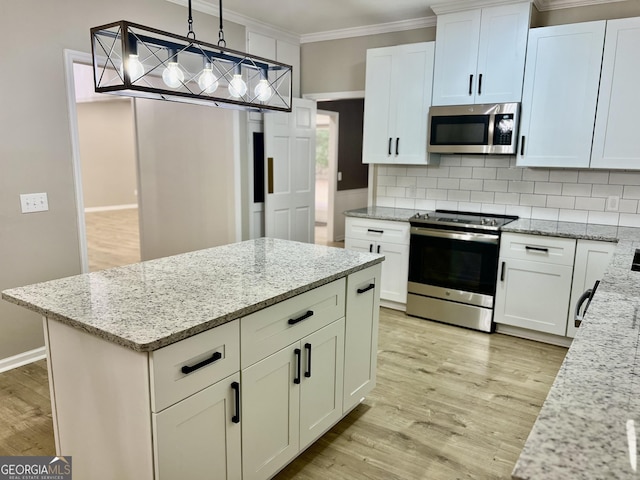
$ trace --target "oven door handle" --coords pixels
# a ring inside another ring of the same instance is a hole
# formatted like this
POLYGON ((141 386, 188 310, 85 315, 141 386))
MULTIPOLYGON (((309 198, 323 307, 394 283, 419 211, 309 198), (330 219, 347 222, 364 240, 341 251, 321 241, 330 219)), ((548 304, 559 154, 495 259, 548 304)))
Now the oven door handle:
POLYGON ((444 230, 432 229, 420 227, 411 227, 410 233, 413 235, 436 237, 464 241, 470 241, 493 244, 498 244, 499 235, 470 232, 463 232, 444 230))

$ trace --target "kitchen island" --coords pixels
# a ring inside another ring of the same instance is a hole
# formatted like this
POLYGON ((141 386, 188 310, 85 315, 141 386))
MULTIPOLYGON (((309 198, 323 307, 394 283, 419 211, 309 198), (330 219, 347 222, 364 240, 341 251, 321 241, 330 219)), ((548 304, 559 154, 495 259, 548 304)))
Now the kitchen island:
POLYGON ((74 474, 79 478, 157 479, 186 478, 229 478, 262 479, 271 477, 356 406, 375 384, 375 375, 381 255, 264 238, 3 291, 3 299, 43 314, 57 455, 72 455, 74 474))

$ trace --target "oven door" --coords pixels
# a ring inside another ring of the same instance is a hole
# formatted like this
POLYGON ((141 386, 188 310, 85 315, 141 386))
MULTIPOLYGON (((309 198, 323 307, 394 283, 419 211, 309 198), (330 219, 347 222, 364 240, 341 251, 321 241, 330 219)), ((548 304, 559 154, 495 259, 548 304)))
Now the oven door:
POLYGON ((496 285, 498 260, 499 234, 472 233, 415 227, 411 227, 409 277, 408 289, 410 293, 429 296, 485 307, 492 308, 496 285))

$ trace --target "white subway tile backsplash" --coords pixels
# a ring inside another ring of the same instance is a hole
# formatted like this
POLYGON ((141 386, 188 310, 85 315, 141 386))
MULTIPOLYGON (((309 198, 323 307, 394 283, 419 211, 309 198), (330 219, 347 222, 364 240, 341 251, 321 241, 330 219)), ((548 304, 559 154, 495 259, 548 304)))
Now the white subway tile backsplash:
POLYGON ((501 156, 487 156, 485 159, 485 167, 491 167, 504 168, 509 167, 510 163, 509 162, 509 157, 501 156))
POLYGON ((461 179, 460 182, 460 189, 467 190, 482 190, 483 188, 483 180, 479 179, 461 179))
POLYGON ((386 187, 386 195, 392 197, 401 198, 405 198, 406 196, 406 191, 405 187, 393 187, 390 186, 386 187))
POLYGON ((591 193, 592 185, 590 184, 585 184, 563 183, 562 194, 563 195, 581 197, 590 197, 591 193))
POLYGON ((591 196, 596 197, 600 197, 617 196, 621 197, 623 193, 623 187, 620 185, 604 185, 594 184, 592 188, 591 196))
MULTIPOLYGON (((390 176, 386 175, 382 176, 378 175, 378 185, 381 186, 397 186, 397 177, 395 176, 390 176)), ((405 177, 400 177, 403 178, 405 177)))
POLYGON ((470 193, 472 192, 460 190, 449 190, 447 200, 461 202, 468 202, 470 198, 470 193))
POLYGON ((520 194, 520 205, 535 207, 546 207, 546 195, 526 194, 520 194))
POLYGON ((449 177, 449 168, 451 167, 443 166, 435 166, 428 168, 427 175, 427 176, 432 177, 449 177))
POLYGON ((434 177, 417 177, 417 187, 430 188, 437 188, 437 186, 438 178, 434 177))
POLYGON ((396 200, 394 197, 382 196, 377 196, 376 201, 376 205, 378 206, 395 208, 396 204, 396 200))
POLYGON ((481 210, 481 203, 469 202, 458 202, 458 207, 460 211, 475 212, 480 212, 481 210))
POLYGON ((506 211, 506 206, 504 205, 488 204, 482 204, 481 207, 481 212, 484 213, 493 214, 504 215, 506 211))
POLYGON ((496 168, 486 167, 473 167, 473 178, 478 179, 496 179, 497 173, 496 168))
POLYGON ((484 180, 484 184, 483 191, 504 192, 508 192, 508 181, 504 180, 484 180))
POLYGON ((404 176, 406 177, 399 176, 401 177, 396 177, 397 179, 396 186, 401 187, 409 187, 414 186, 414 188, 417 184, 417 178, 415 177, 404 176))
POLYGON ((619 212, 622 213, 637 213, 638 209, 638 200, 626 199, 620 199, 619 204, 619 212))
POLYGON ((536 181, 534 188, 534 193, 538 194, 555 195, 561 195, 562 191, 562 185, 563 184, 559 183, 536 181))
POLYGON ((397 198, 395 207, 398 208, 415 209, 415 204, 416 200, 411 198, 397 198))
POLYGON ((609 225, 618 225, 619 219, 619 214, 614 212, 604 212, 588 211, 588 219, 587 223, 609 225))
POLYGON ((535 184, 534 182, 524 181, 509 181, 508 191, 516 193, 533 193, 535 184))
POLYGON ((407 176, 422 177, 426 176, 427 174, 427 167, 421 166, 417 166, 413 167, 407 167, 407 176))
POLYGON ((456 190, 460 188, 460 180, 456 178, 438 178, 438 181, 437 188, 442 189, 452 189, 456 190))
POLYGON ((515 215, 521 218, 531 218, 532 207, 516 205, 506 205, 506 215, 515 215))
POLYGON ((640 215, 636 214, 620 213, 619 218, 619 225, 621 226, 636 227, 640 227, 640 215))
POLYGON ((407 167, 405 166, 387 166, 387 175, 403 176, 407 176, 407 167))
POLYGON ((545 182, 549 181, 549 174, 550 176, 549 170, 541 169, 533 169, 525 168, 523 171, 522 179, 526 181, 536 181, 545 182))
POLYGON ((550 208, 532 207, 531 219, 532 218, 543 220, 547 220, 558 221, 559 215, 559 209, 555 208, 550 208))
POLYGON ((405 194, 406 198, 425 199, 426 197, 426 189, 422 188, 407 188, 405 194))
POLYGON ((623 198, 630 199, 640 199, 640 186, 628 186, 628 185, 623 187, 623 198))
POLYGON ((640 173, 636 172, 630 172, 620 171, 622 172, 615 171, 611 171, 609 177, 609 184, 626 185, 640 185, 640 173))
POLYGON ((440 158, 440 165, 443 166, 460 166, 461 164, 461 157, 457 155, 441 155, 440 158))
POLYGON ((494 193, 492 192, 472 191, 470 197, 470 202, 485 203, 494 203, 494 193))
POLYGON ((515 204, 519 204, 520 194, 516 193, 495 192, 495 196, 494 201, 497 204, 503 204, 508 205, 515 204))
POLYGON ((547 195, 547 202, 546 206, 552 208, 567 209, 571 209, 575 208, 575 203, 576 197, 565 196, 547 195))
POLYGON ((497 179, 502 180, 518 180, 518 181, 522 180, 523 168, 509 168, 503 168, 497 169, 497 179))
POLYGON ((605 209, 605 204, 606 200, 603 198, 577 197, 575 204, 575 210, 581 210, 604 211, 605 209))
POLYGON ((463 156, 461 159, 461 166, 476 167, 481 167, 485 166, 485 162, 484 157, 480 156, 463 156))
POLYGON ((463 178, 468 179, 472 178, 472 167, 456 167, 452 166, 449 170, 449 176, 452 178, 463 178))
POLYGON ((378 186, 377 189, 377 195, 380 196, 387 196, 386 189, 388 187, 382 186, 378 186))
POLYGON ((436 208, 439 209, 457 210, 458 208, 458 202, 448 201, 443 201, 439 200, 437 201, 436 202, 436 208))
POLYGON ((415 208, 422 211, 425 210, 435 210, 436 206, 436 201, 434 200, 418 199, 415 202, 415 208))
POLYGON ((588 212, 586 211, 571 210, 561 209, 559 213, 559 221, 574 222, 586 223, 588 219, 588 212))
POLYGON ((577 183, 578 179, 578 171, 574 170, 550 170, 549 181, 553 182, 572 183, 577 183))
POLYGON ((594 183, 603 184, 607 184, 609 181, 609 171, 595 171, 583 170, 578 172, 578 183, 587 183, 596 184, 594 183))
POLYGON ((448 191, 446 190, 434 189, 427 189, 426 192, 426 199, 435 200, 446 200, 448 195, 448 191))

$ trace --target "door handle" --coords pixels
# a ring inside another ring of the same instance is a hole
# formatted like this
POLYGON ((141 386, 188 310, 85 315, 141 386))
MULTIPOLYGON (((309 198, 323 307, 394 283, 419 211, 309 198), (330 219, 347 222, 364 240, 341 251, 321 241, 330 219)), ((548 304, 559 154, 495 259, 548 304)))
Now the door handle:
POLYGON ((312 346, 310 343, 306 343, 305 346, 305 350, 307 350, 307 368, 304 375, 307 379, 311 377, 311 354, 312 346))
POLYGON ((294 350, 294 354, 296 357, 296 375, 294 378, 294 384, 300 384, 301 378, 300 380, 301 364, 301 351, 298 347, 294 350))
POLYGON ((469 79, 469 91, 468 93, 470 97, 473 93, 472 87, 473 81, 473 74, 470 74, 469 79))
POLYGON ((230 387, 234 390, 235 402, 235 415, 233 415, 231 421, 236 424, 240 422, 240 387, 238 382, 232 382, 230 387))
POLYGON ((481 74, 479 74, 478 83, 478 95, 481 95, 482 83, 482 79, 483 75, 481 74))
POLYGON ((274 190, 273 167, 274 169, 273 162, 273 157, 268 157, 267 160, 268 166, 267 164, 268 176, 268 192, 269 194, 273 194, 274 190))
POLYGON ((192 366, 186 365, 181 368, 181 372, 184 374, 188 374, 215 362, 216 361, 222 358, 222 354, 219 352, 214 352, 212 356, 192 366))

